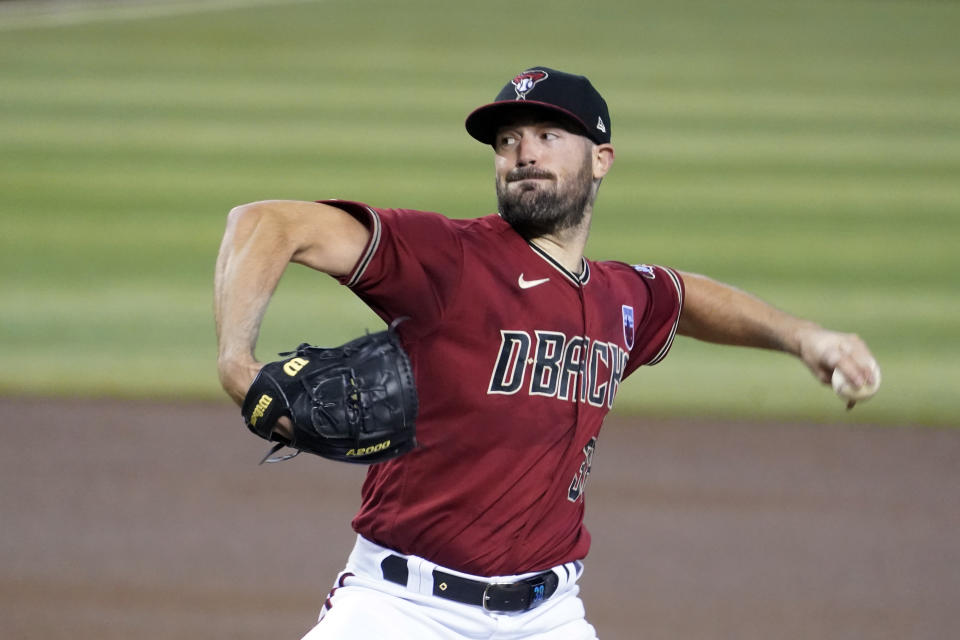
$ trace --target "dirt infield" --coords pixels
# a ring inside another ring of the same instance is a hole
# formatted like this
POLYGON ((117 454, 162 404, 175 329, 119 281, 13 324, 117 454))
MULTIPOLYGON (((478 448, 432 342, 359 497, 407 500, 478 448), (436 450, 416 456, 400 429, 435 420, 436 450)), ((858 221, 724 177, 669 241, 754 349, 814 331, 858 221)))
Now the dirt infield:
MULTIPOLYGON (((960 430, 729 423, 629 422, 612 418, 602 433, 588 489, 588 523, 595 539, 582 584, 588 615, 603 639, 945 639, 960 631, 960 430)), ((298 638, 308 629, 354 538, 348 523, 357 502, 363 469, 302 457, 283 465, 255 466, 265 447, 245 431, 234 409, 224 404, 191 405, 0 398, 5 424, 0 471, 0 613, 4 639, 298 638)))

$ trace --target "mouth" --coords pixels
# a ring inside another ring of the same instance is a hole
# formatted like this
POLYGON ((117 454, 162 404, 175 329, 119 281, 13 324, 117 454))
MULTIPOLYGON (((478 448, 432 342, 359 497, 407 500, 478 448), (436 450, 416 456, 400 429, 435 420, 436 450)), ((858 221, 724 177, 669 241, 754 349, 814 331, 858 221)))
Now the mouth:
POLYGON ((532 172, 518 173, 510 173, 506 178, 507 183, 523 182, 527 181, 554 180, 554 176, 548 172, 538 171, 530 171, 532 172))
POLYGON ((520 178, 512 181, 508 183, 507 187, 517 193, 531 193, 543 191, 549 189, 548 185, 549 180, 545 178, 520 178))

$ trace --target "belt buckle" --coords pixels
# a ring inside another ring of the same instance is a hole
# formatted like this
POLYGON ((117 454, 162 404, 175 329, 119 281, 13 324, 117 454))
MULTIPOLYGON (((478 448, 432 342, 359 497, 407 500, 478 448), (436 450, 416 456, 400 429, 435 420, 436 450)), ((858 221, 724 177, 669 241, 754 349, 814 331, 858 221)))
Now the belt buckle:
POLYGON ((485 586, 483 594, 483 609, 489 612, 498 612, 503 613, 527 611, 541 604, 544 599, 544 586, 540 580, 535 584, 530 580, 510 583, 489 583, 485 586), (491 602, 495 598, 490 592, 493 587, 497 589, 499 597, 496 602, 491 602))
POLYGON ((491 598, 488 592, 493 587, 509 584, 510 583, 498 583, 490 582, 492 583, 487 583, 484 589, 482 599, 482 607, 485 611, 492 612, 496 612, 500 610, 489 609, 488 605, 491 598))

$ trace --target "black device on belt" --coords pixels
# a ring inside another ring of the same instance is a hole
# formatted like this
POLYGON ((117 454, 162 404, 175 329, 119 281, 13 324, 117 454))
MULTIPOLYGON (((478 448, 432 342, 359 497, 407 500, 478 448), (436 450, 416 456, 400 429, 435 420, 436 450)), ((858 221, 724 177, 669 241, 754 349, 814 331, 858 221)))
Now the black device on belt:
MULTIPOLYGON (((490 612, 515 612, 524 611, 537 607, 556 592, 560 578, 552 571, 547 571, 519 581, 510 583, 492 583, 464 578, 435 569, 432 573, 433 579, 433 595, 465 604, 480 606, 490 612)), ((382 561, 381 568, 384 579, 403 586, 407 586, 408 570, 406 558, 391 554, 382 561)))

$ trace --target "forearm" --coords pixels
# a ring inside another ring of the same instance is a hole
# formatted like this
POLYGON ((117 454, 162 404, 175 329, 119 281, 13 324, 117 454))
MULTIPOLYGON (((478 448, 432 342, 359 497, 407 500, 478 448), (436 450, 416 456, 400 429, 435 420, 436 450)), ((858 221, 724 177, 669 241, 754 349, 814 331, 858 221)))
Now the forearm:
POLYGON ((777 309, 753 296, 735 288, 696 274, 682 273, 685 287, 685 297, 678 330, 680 334, 715 343, 763 348, 782 351, 798 357, 822 383, 828 384, 835 369, 839 369, 856 388, 877 381, 878 370, 875 359, 862 339, 855 334, 837 332, 826 329, 813 322, 795 317, 777 309))
POLYGON ((216 265, 215 280, 215 318, 218 341, 218 367, 221 383, 228 394, 240 404, 259 367, 254 352, 262 320, 270 300, 288 263, 294 262, 333 276, 344 276, 355 266, 369 238, 369 232, 363 224, 341 209, 312 202, 275 200, 254 203, 235 208, 230 212, 216 265))
POLYGON ((218 348, 218 372, 225 391, 238 403, 242 402, 244 394, 258 366, 254 355, 254 351, 262 320, 273 293, 296 248, 287 236, 282 226, 272 220, 268 209, 246 206, 231 210, 216 265, 214 301, 218 348))
POLYGON ((799 355, 805 334, 821 329, 815 323, 792 316, 743 291, 697 274, 682 273, 685 287, 684 307, 678 328, 680 334, 702 340, 722 344, 746 346, 783 351, 795 355, 799 355))

